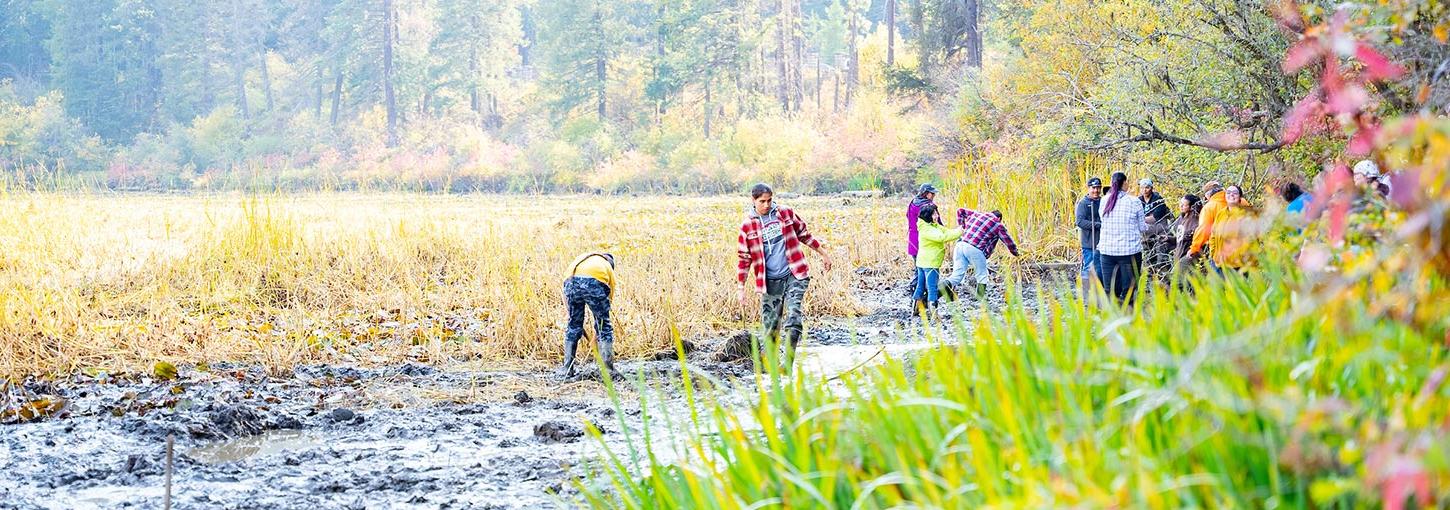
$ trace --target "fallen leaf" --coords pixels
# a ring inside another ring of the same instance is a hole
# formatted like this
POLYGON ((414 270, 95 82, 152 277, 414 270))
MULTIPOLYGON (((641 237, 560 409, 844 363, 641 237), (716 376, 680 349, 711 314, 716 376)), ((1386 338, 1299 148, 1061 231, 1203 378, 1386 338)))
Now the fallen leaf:
POLYGON ((161 380, 174 380, 178 375, 177 368, 171 363, 162 361, 164 362, 157 362, 153 367, 153 375, 161 380))

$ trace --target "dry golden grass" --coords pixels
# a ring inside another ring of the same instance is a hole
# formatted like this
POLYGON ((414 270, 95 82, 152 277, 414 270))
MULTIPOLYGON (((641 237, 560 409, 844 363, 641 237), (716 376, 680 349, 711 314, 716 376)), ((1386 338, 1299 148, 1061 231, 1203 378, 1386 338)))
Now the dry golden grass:
MULTIPOLYGON (((562 267, 580 252, 604 249, 618 254, 620 287, 614 308, 619 350, 627 357, 669 347, 672 330, 687 337, 742 325, 740 306, 734 303, 734 241, 748 197, 705 198, 535 197, 325 194, 254 197, 109 196, 11 193, 0 198, 0 377, 85 370, 143 370, 155 361, 188 362, 234 360, 284 367, 304 362, 339 361, 366 364, 403 360, 548 361, 557 360, 565 314, 561 301, 562 267)), ((833 252, 839 267, 824 275, 813 253, 815 277, 807 305, 813 314, 848 315, 861 310, 848 291, 853 269, 902 257, 902 201, 827 198, 789 200, 833 252)))

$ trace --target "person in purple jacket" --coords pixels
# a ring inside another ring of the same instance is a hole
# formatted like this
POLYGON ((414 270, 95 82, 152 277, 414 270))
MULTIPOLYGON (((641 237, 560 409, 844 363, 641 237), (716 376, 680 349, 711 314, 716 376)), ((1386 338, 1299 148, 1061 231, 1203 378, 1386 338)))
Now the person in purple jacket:
POLYGON ((934 199, 938 190, 930 183, 921 185, 915 197, 907 208, 908 232, 907 252, 915 261, 919 249, 917 223, 921 209, 927 205, 934 205, 934 199))

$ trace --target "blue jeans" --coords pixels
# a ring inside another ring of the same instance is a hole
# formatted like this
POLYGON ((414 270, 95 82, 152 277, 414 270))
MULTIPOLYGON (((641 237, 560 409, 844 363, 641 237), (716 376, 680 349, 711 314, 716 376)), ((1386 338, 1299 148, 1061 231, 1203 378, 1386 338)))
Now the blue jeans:
POLYGON ((1096 250, 1092 248, 1081 248, 1081 265, 1080 276, 1084 281, 1096 276, 1096 271, 1098 254, 1096 250))
POLYGON ((913 301, 922 301, 923 299, 932 304, 936 304, 940 298, 939 281, 940 277, 940 273, 939 269, 931 268, 917 268, 914 282, 913 301))
POLYGON ((947 279, 952 285, 960 285, 965 281, 968 264, 975 275, 976 284, 987 285, 990 281, 986 254, 970 243, 963 241, 958 241, 953 252, 953 270, 947 279))

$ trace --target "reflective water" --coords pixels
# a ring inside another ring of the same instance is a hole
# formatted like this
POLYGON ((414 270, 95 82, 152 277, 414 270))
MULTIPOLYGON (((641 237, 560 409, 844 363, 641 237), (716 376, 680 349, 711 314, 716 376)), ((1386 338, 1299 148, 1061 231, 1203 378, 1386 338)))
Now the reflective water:
POLYGON ((265 431, 256 435, 210 443, 188 449, 182 454, 199 462, 210 464, 216 464, 239 461, 257 457, 305 449, 319 444, 315 435, 307 432, 292 430, 265 431))

